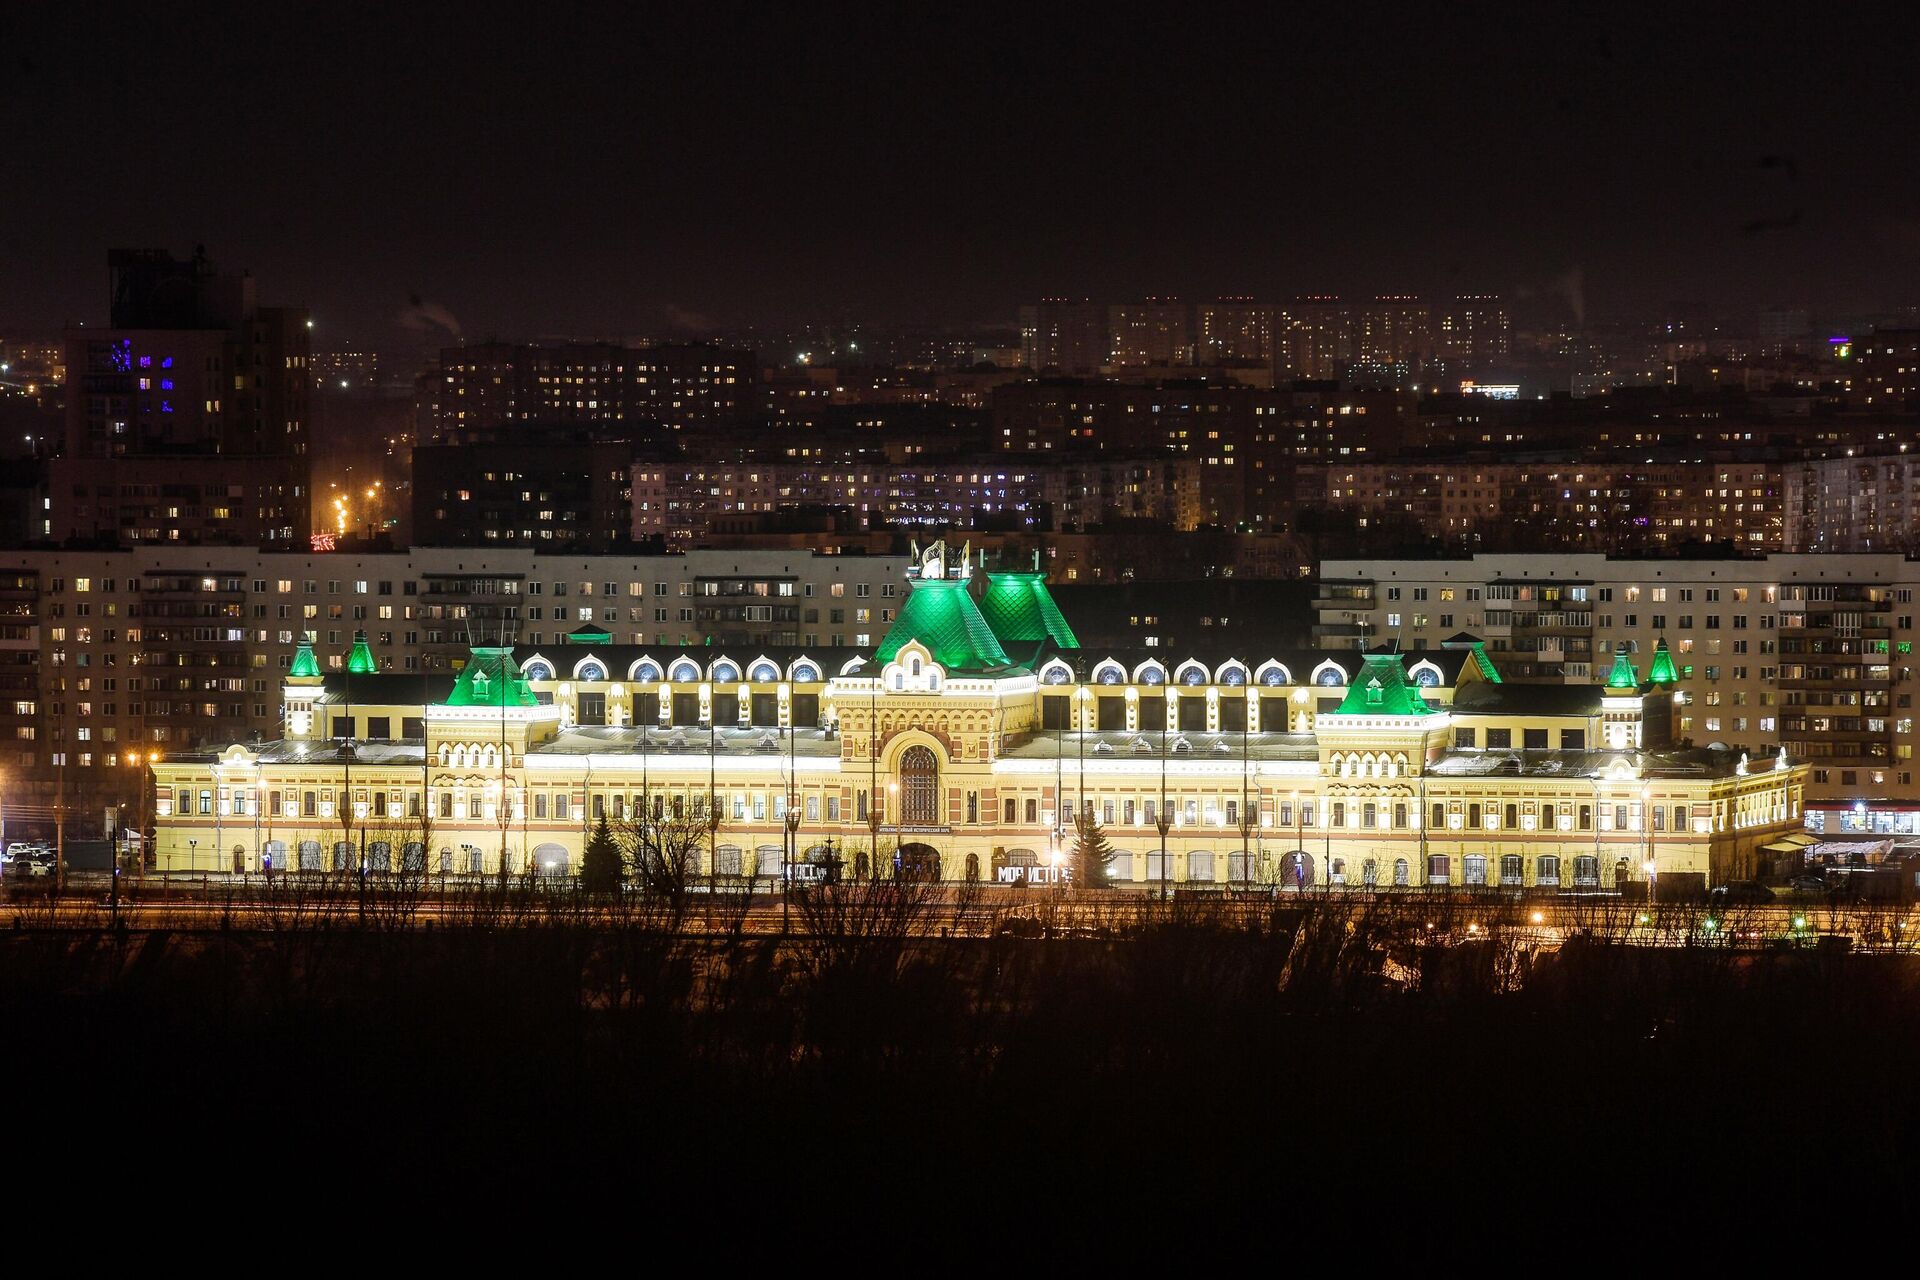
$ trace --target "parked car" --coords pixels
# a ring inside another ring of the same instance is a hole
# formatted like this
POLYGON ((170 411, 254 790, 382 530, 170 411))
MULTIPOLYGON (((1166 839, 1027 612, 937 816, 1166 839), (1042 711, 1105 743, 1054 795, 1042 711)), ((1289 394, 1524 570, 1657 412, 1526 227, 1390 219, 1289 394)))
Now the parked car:
POLYGON ((1833 889, 1824 876, 1807 874, 1793 877, 1787 883, 1787 888, 1796 893, 1824 894, 1833 889))
POLYGON ((1776 900, 1776 895, 1765 886, 1753 881, 1733 881, 1714 887, 1709 894, 1710 901, 1718 905, 1733 904, 1746 904, 1750 905, 1770 903, 1776 900))
POLYGON ((21 853, 11 858, 7 867, 7 874, 14 876, 41 877, 50 876, 54 869, 54 855, 52 849, 36 848, 21 853))

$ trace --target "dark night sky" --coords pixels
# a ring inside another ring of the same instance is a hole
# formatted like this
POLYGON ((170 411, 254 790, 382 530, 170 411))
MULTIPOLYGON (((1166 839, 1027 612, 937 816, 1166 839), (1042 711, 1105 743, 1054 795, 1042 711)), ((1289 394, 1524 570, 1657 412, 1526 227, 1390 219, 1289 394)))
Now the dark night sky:
POLYGON ((445 305, 469 335, 641 335, 669 318, 1002 321, 1031 296, 1497 290, 1522 298, 1562 291, 1575 272, 1590 315, 1620 315, 1684 298, 1741 307, 1782 300, 1867 308, 1920 302, 1920 173, 1914 162, 1913 31, 1828 6, 1657 9, 1437 6, 1329 5, 1311 22, 1282 9, 1156 5, 1149 20, 1110 6, 1051 21, 1037 7, 848 12, 809 6, 463 6, 394 17, 378 9, 36 5, 9 8, 0 64, 0 118, 9 125, 0 193, 0 326, 104 319, 107 246, 205 244, 220 264, 253 268, 269 301, 309 301, 321 318, 322 340, 394 341, 410 294, 445 305))

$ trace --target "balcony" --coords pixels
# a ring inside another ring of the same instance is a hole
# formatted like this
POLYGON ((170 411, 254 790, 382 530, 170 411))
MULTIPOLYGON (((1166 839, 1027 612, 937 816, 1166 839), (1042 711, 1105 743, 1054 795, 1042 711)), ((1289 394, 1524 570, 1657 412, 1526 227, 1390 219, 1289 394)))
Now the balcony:
POLYGON ((1376 602, 1376 591, 1372 582, 1336 581, 1322 581, 1313 603, 1315 609, 1371 610, 1376 602))

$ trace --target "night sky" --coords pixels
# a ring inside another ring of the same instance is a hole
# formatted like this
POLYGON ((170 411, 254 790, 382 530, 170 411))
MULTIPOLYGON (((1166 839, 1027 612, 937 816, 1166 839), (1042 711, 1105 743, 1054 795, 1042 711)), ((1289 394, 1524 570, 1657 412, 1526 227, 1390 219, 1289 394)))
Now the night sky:
POLYGON ((1608 318, 1693 299, 1737 309, 1782 302, 1871 309, 1920 302, 1920 174, 1914 163, 1913 29, 1842 7, 1673 6, 1627 17, 1614 5, 1581 17, 1534 7, 1324 5, 1317 20, 1275 8, 1103 7, 1044 21, 1029 7, 944 6, 858 13, 819 6, 461 6, 396 16, 380 9, 39 5, 10 6, 0 53, 0 117, 8 126, 0 204, 0 327, 45 329, 104 318, 107 247, 205 243, 219 264, 255 270, 267 301, 309 302, 321 319, 320 346, 435 337, 401 319, 415 295, 471 337, 612 336, 815 319, 1001 323, 1032 296, 1495 290, 1608 318))

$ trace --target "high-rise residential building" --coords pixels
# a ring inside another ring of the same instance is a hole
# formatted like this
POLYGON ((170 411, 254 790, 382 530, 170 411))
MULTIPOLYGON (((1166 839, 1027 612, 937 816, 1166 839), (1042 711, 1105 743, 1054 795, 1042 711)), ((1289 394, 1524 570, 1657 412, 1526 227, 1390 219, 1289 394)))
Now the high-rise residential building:
POLYGON ((1194 362, 1199 365, 1248 364, 1262 365, 1281 373, 1288 372, 1283 362, 1276 369, 1276 356, 1284 351, 1277 340, 1289 320, 1284 309, 1249 299, 1222 299, 1194 305, 1194 362))
POLYGON ((1194 363, 1193 308, 1178 299, 1149 299, 1138 302, 1114 304, 1108 308, 1109 349, 1106 363, 1115 366, 1189 366, 1194 363))
POLYGON ((52 470, 48 534, 53 538, 135 542, 230 542, 254 545, 306 538, 310 527, 310 318, 304 308, 260 306, 250 274, 218 274, 202 252, 183 262, 164 250, 117 250, 110 254, 111 300, 108 328, 75 328, 66 335, 68 390, 64 447, 52 470))
POLYGON ((715 533, 770 527, 803 507, 849 511, 856 527, 922 527, 939 530, 976 528, 1045 530, 1079 528, 1111 520, 1155 521, 1173 530, 1190 530, 1200 523, 1202 465, 1194 459, 1157 455, 1018 457, 995 455, 906 462, 838 461, 637 462, 632 471, 633 537, 663 536, 673 545, 687 545, 715 533))
POLYGON ((454 445, 508 427, 587 427, 633 440, 670 439, 736 424, 759 411, 756 369, 752 352, 700 343, 633 347, 607 343, 523 344, 489 342, 444 349, 433 385, 419 387, 422 440, 454 445))
POLYGON ((1853 344, 1854 377, 1852 383, 1854 397, 1866 407, 1883 412, 1908 411, 1920 398, 1920 328, 1889 328, 1876 330, 1853 344))
POLYGON ((1517 539, 1540 548, 1653 553, 1690 544, 1717 545, 1736 553, 1786 550, 1785 463, 1763 458, 1750 461, 1708 460, 1678 456, 1621 459, 1564 453, 1509 459, 1479 456, 1438 460, 1335 460, 1313 474, 1325 476, 1324 503, 1353 512, 1363 526, 1389 518, 1449 545, 1500 550, 1517 539))
POLYGON ((1809 797, 1850 801, 1920 800, 1915 774, 1914 645, 1920 565, 1900 555, 1775 555, 1745 559, 1618 559, 1596 554, 1494 554, 1446 560, 1322 560, 1315 633, 1325 649, 1367 649, 1391 643, 1410 651, 1438 650, 1467 636, 1485 642, 1489 654, 1512 681, 1588 684, 1603 680, 1623 654, 1642 676, 1663 652, 1675 671, 1679 737, 1762 755, 1783 746, 1791 758, 1812 764, 1809 797))
POLYGON ((1511 353, 1510 317, 1503 299, 1496 294, 1459 295, 1437 305, 1431 323, 1432 348, 1434 356, 1465 370, 1476 371, 1507 360, 1511 353))
POLYGON ((630 473, 635 447, 626 439, 600 437, 585 431, 562 431, 532 427, 465 433, 464 443, 415 447, 412 456, 413 531, 423 545, 485 547, 522 546, 584 552, 610 551, 626 544, 631 523, 630 473))
POLYGON ((1108 307, 1103 303, 1055 298, 1020 308, 1020 325, 1024 364, 1035 372, 1079 373, 1092 372, 1109 363, 1111 335, 1108 326, 1108 307))

